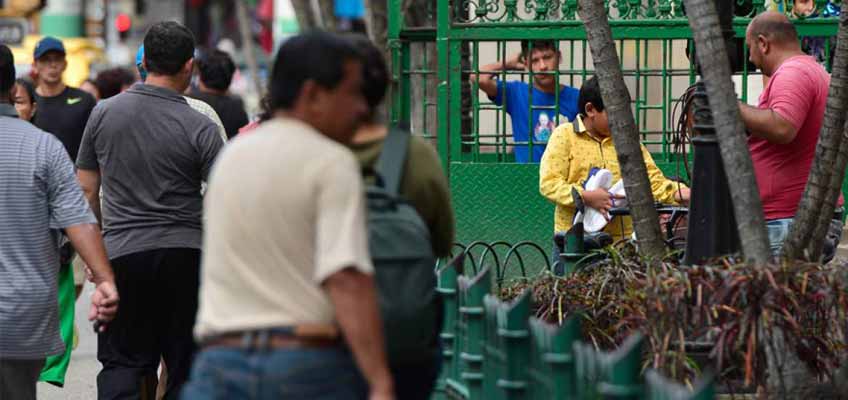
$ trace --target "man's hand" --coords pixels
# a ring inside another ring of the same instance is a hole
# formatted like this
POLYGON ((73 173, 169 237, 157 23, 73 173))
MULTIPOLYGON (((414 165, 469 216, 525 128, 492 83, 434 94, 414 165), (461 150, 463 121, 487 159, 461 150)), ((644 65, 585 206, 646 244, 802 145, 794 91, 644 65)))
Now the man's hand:
POLYGON ((614 195, 604 189, 597 189, 585 191, 581 195, 586 206, 593 208, 605 214, 608 214, 610 208, 612 208, 614 199, 622 199, 626 197, 619 195, 614 195))
POLYGON ((390 400, 394 398, 393 382, 387 363, 381 318, 379 313, 376 290, 373 277, 350 267, 335 273, 323 281, 322 287, 327 293, 334 308, 336 320, 360 370, 368 382, 370 393, 369 398, 373 400, 382 399, 390 400))
POLYGON ((395 396, 394 392, 392 388, 392 383, 390 378, 389 381, 384 383, 381 383, 377 385, 372 384, 370 387, 369 400, 394 400, 395 396))
POLYGON ((522 54, 518 54, 504 62, 504 70, 525 70, 526 66, 523 61, 522 62, 523 58, 522 54))
POLYGON ((112 281, 101 281, 96 287, 92 299, 90 311, 88 317, 89 321, 100 321, 99 332, 104 332, 106 329, 106 323, 114 319, 118 309, 119 296, 116 287, 112 281))

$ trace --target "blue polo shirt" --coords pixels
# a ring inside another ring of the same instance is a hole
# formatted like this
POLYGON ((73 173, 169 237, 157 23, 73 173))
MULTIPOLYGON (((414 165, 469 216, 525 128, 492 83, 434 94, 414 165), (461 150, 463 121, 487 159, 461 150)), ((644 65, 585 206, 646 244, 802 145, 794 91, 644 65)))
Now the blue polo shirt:
MULTIPOLYGON (((534 107, 543 106, 554 106, 556 100, 554 94, 546 93, 521 81, 510 81, 506 82, 498 81, 498 92, 496 98, 490 98, 496 105, 503 106, 505 101, 505 109, 511 118, 513 138, 516 143, 529 142, 531 128, 533 133, 532 160, 527 144, 516 144, 514 148, 515 161, 519 163, 540 162, 547 141, 556 126, 556 116, 552 109, 532 109, 532 128, 528 123, 530 108, 530 94, 532 89, 532 103, 534 107)), ((559 95, 559 114, 572 121, 578 113, 577 101, 579 93, 578 89, 563 85, 559 95)), ((567 122, 560 118, 559 124, 567 122)))

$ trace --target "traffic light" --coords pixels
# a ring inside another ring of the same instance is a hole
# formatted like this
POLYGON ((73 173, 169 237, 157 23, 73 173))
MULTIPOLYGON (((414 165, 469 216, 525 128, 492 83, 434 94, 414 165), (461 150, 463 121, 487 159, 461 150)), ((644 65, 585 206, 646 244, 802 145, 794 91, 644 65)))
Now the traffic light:
POLYGON ((129 15, 125 13, 119 13, 115 18, 115 27, 119 35, 120 41, 125 41, 127 38, 132 27, 132 23, 131 19, 129 15))

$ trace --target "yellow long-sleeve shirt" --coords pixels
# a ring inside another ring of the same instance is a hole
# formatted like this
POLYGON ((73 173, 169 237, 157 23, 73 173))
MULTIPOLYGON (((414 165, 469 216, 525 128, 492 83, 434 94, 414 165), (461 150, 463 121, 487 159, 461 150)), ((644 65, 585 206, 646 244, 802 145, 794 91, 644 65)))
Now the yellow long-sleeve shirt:
MULTIPOLYGON (((568 122, 557 127, 550 138, 545 152, 541 160, 539 185, 541 194, 555 204, 555 232, 566 231, 571 228, 576 209, 571 192, 574 187, 582 194, 583 185, 593 167, 608 169, 613 175, 613 184, 621 178, 620 168, 612 138, 608 137, 599 140, 591 136, 586 130, 579 115, 575 121, 579 131, 575 132, 574 123, 568 122)), ((675 204, 674 195, 679 187, 686 188, 681 184, 667 179, 657 167, 647 149, 641 146, 648 173, 654 198, 661 203, 675 204)), ((629 236, 632 231, 632 221, 630 217, 616 217, 603 229, 616 240, 629 236)))

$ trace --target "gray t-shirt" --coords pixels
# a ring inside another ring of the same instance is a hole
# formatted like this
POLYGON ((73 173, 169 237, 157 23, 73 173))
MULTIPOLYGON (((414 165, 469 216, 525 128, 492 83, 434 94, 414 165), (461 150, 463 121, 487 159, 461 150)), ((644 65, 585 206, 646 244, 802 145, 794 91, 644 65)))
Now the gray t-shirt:
POLYGON ((201 248, 202 208, 201 182, 205 180, 217 155, 223 144, 215 124, 207 117, 191 108, 181 94, 168 89, 144 84, 137 84, 125 92, 99 103, 92 112, 84 133, 76 167, 86 170, 100 170, 102 186, 102 219, 105 245, 110 259, 148 250, 167 248, 201 248))
POLYGON ((0 104, 0 209, 0 359, 39 359, 64 352, 65 348, 59 333, 57 287, 59 264, 58 242, 61 234, 58 230, 76 225, 97 222, 84 197, 75 175, 73 165, 62 143, 54 136, 39 129, 27 122, 17 119, 14 107, 8 104, 0 104))

